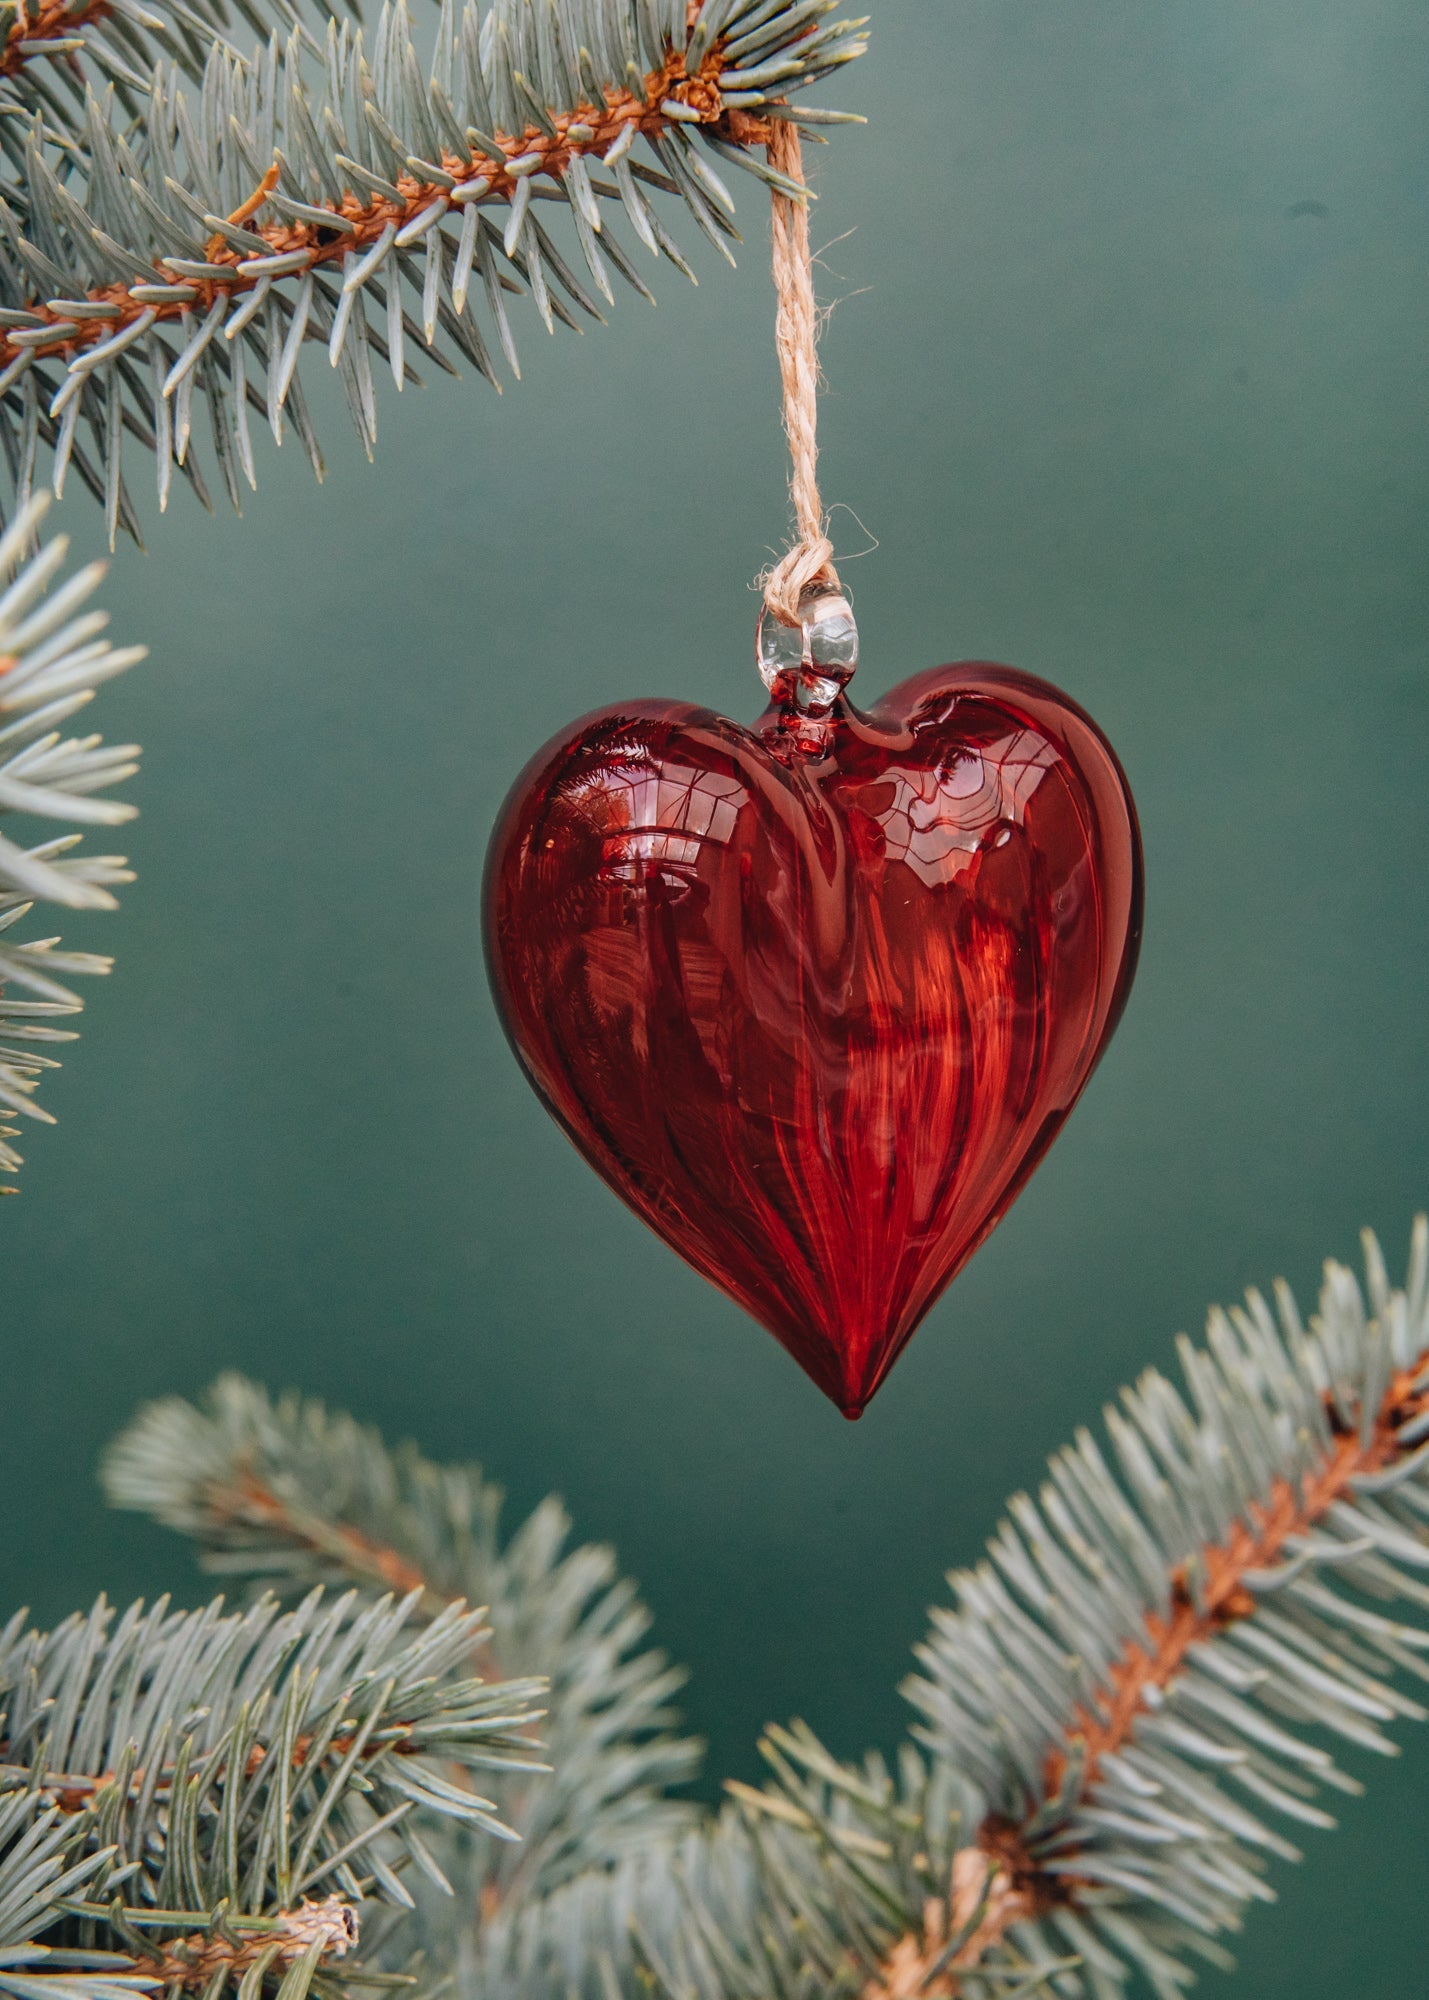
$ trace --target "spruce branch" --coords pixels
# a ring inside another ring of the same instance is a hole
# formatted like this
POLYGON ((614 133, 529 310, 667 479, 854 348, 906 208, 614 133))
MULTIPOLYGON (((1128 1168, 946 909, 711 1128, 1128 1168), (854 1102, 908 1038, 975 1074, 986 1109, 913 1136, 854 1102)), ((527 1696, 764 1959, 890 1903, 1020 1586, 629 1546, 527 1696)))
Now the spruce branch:
MULTIPOLYGON (((1429 1298, 1429 1230, 1416 1224, 1407 1288, 1391 1291, 1376 1240, 1365 1234, 1368 1305, 1351 1272, 1328 1265, 1318 1315, 1306 1331, 1287 1287, 1276 1287, 1276 1313, 1253 1291, 1242 1308, 1211 1313, 1206 1350, 1179 1342, 1187 1395, 1152 1369, 1105 1416, 1117 1472, 1087 1431, 1054 1460, 1038 1497, 1018 1496, 980 1568, 952 1577, 956 1609, 938 1612, 907 1693, 921 1719, 914 1735, 930 1754, 929 1777, 967 1786, 978 1807, 938 1892, 888 1950, 865 2000, 1016 1990, 1026 1960, 1077 1959, 1077 1974, 1058 1971, 1059 1990, 1113 2000, 1137 1974, 1164 2000, 1184 1992, 1192 1956, 1227 1963, 1218 1936, 1239 1929, 1248 1903, 1274 1899, 1263 1873, 1269 1858, 1298 1858, 1280 1825, 1333 1826, 1316 1794, 1359 1791, 1320 1739, 1392 1755, 1385 1725, 1429 1713, 1395 1683, 1404 1676, 1429 1681, 1429 1631, 1384 1607, 1429 1608, 1429 1298)), ((817 1822, 810 1787, 833 1767, 825 1752, 775 1744, 774 1811, 793 1799, 817 1822)))
MULTIPOLYGON (((0 132, 21 172, 0 200, 0 433, 22 501, 33 487, 43 445, 58 493, 71 463, 105 506, 110 537, 138 526, 120 461, 125 430, 155 456, 161 509, 178 466, 207 500, 192 448, 194 397, 208 405, 215 455, 232 504, 257 480, 249 414, 267 422, 279 442, 289 416, 319 476, 324 465, 297 374, 304 349, 322 343, 369 456, 377 432, 372 357, 389 365, 399 390, 411 375, 409 348, 454 373, 458 355, 499 387, 493 348, 519 373, 504 294, 529 291, 548 331, 613 301, 612 271, 648 299, 649 291, 608 220, 619 209, 643 247, 692 275, 651 196, 677 196, 702 232, 727 256, 734 205, 716 161, 786 185, 761 156, 773 118, 837 121, 788 99, 862 53, 862 23, 826 19, 832 0, 554 0, 443 4, 431 66, 420 69, 405 0, 388 0, 369 46, 352 23, 330 21, 324 46, 302 24, 250 58, 212 32, 195 101, 177 60, 156 63, 128 127, 88 85, 78 105, 34 101, 22 149, 2 116, 0 132), (569 226, 553 236, 536 211, 554 202, 569 226), (78 450, 81 418, 95 441, 95 462, 78 450)), ((38 89, 29 63, 11 80, 21 92, 38 89)), ((169 7, 190 38, 200 17, 169 7)))
MULTIPOLYGON (((49 496, 39 495, 29 503, 0 541, 0 821, 14 814, 87 826, 115 826, 133 817, 133 806, 101 795, 138 769, 135 745, 107 746, 99 736, 66 737, 62 727, 88 705, 99 685, 144 657, 144 647, 116 648, 101 636, 107 614, 82 608, 103 576, 104 564, 91 564, 61 581, 68 540, 62 536, 30 554, 49 496)), ((53 1023, 80 1011, 82 1002, 63 979, 109 972, 109 958, 59 949, 53 936, 16 941, 12 934, 39 902, 76 910, 114 909, 113 888, 133 880, 122 856, 78 852, 81 836, 70 832, 27 847, 0 831, 0 1177, 20 1167, 9 1114, 54 1122, 34 1099, 42 1074, 57 1066, 48 1049, 75 1036, 53 1023)))
POLYGON ((219 1996, 234 1986, 249 2000, 274 1989, 290 2000, 388 1979, 358 1951, 361 1909, 376 1902, 409 1909, 408 1869, 437 1874, 424 1834, 453 1820, 511 1840, 484 1793, 486 1773, 542 1769, 529 1738, 540 1682, 492 1684, 471 1678, 467 1664, 484 1631, 481 1613, 456 1606, 414 1634, 407 1601, 313 1594, 287 1612, 269 1597, 236 1614, 217 1601, 191 1614, 137 1604, 119 1617, 104 1601, 48 1634, 29 1629, 22 1613, 0 1635, 0 1988, 21 2000, 114 2000, 134 1990, 219 1996))
MULTIPOLYGON (((1039 1993, 1121 2000, 1134 1988, 1181 2000, 1195 1960, 1229 1964, 1222 1942, 1254 1903, 1274 1900, 1266 1866, 1298 1854, 1285 1828, 1332 1826, 1322 1795, 1361 1789, 1329 1747, 1390 1754, 1389 1726, 1427 1713, 1402 1683, 1429 1680, 1429 1231, 1419 1220, 1404 1288, 1391 1288, 1376 1240, 1365 1235, 1366 1283, 1332 1263, 1308 1328, 1286 1286, 1210 1317, 1205 1348, 1179 1343, 1185 1392, 1152 1369, 1106 1413, 1109 1452, 1086 1431, 1054 1459, 1038 1495, 1016 1497, 981 1566, 953 1576, 954 1607, 936 1612, 907 1693, 918 1721, 894 1761, 840 1762, 802 1724, 766 1733, 764 1787, 731 1786, 724 1811, 700 1826, 633 1825, 604 1861, 494 1903, 479 1926, 465 1899, 422 1913, 428 1949, 463 2000, 605 2000, 654 1992, 670 2000, 998 2000, 1039 1993)), ((326 1470, 294 1488, 306 1513, 400 1555, 433 1581, 442 1540, 431 1501, 407 1522, 371 1435, 228 1379, 205 1414, 173 1401, 146 1412, 109 1461, 111 1494, 197 1534, 212 1558, 270 1575, 285 1547, 272 1522, 238 1521, 210 1493, 231 1490, 234 1460, 296 1478, 305 1436, 346 1439, 326 1470)), ((303 1537, 298 1575, 329 1557, 303 1537)))
POLYGON ((545 1740, 555 1775, 537 1785, 517 1780, 495 1785, 503 1815, 522 1837, 519 1847, 473 1842, 451 1864, 462 1869, 468 1902, 487 1909, 549 1889, 585 1869, 605 1866, 633 1840, 684 1829, 692 1810, 667 1795, 695 1772, 701 1746, 677 1734, 672 1699, 685 1678, 661 1653, 644 1647, 650 1617, 606 1547, 564 1548, 570 1525, 560 1501, 548 1498, 508 1541, 500 1536, 501 1493, 473 1466, 437 1467, 408 1445, 389 1452, 376 1433, 311 1401, 288 1395, 275 1402, 237 1375, 217 1381, 201 1408, 174 1397, 149 1406, 107 1454, 102 1477, 113 1503, 147 1512, 197 1539, 207 1571, 292 1593, 318 1585, 407 1590, 414 1617, 428 1620, 459 1598, 488 1604, 491 1635, 483 1660, 488 1672, 541 1674, 551 1685, 545 1740))

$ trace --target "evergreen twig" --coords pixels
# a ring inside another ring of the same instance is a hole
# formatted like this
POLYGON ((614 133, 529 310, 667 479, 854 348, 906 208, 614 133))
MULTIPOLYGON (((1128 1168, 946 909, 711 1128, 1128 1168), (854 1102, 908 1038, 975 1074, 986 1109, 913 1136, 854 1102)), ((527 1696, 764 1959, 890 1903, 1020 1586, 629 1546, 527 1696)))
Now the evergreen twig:
POLYGON ((136 1604, 119 1617, 103 1602, 48 1634, 29 1629, 22 1613, 0 1635, 0 1989, 20 2000, 114 2000, 131 1989, 194 1993, 217 2000, 231 1987, 255 2000, 267 1981, 287 2000, 299 2000, 342 1959, 344 1986, 386 1976, 359 1951, 361 1910, 377 1901, 410 1908, 409 1869, 438 1875, 425 1836, 449 1820, 512 1840, 474 1777, 544 1768, 529 1735, 542 1683, 474 1680, 467 1665, 485 1630, 479 1613, 455 1606, 414 1632, 409 1601, 311 1594, 288 1612, 269 1597, 236 1614, 217 1601, 194 1613, 136 1604))
MULTIPOLYGON (((766 1734, 767 1785, 736 1787, 716 1820, 676 1829, 633 1816, 619 1850, 580 1870, 535 1871, 474 1924, 470 1905, 423 1911, 428 1950, 464 2000, 607 2000, 654 1991, 668 2000, 1003 2000, 1034 1992, 1117 2000, 1139 1982, 1163 2000, 1181 2000, 1197 1958, 1219 1964, 1250 1903, 1272 1899, 1266 1863, 1297 1855, 1284 1825, 1331 1826, 1320 1795, 1361 1788, 1334 1760, 1326 1739, 1384 1755, 1389 1725, 1427 1712, 1400 1684, 1429 1671, 1429 1227, 1419 1221, 1404 1289, 1391 1288, 1377 1243, 1366 1234, 1366 1286, 1330 1264, 1315 1319, 1303 1326, 1288 1288, 1210 1317, 1206 1349, 1179 1343, 1186 1395, 1151 1370, 1106 1414, 1111 1458, 1087 1431, 1054 1460, 1039 1495, 1016 1498, 982 1565, 952 1578, 957 1608, 937 1612, 908 1693, 918 1719, 892 1770, 877 1756, 846 1765, 800 1724, 766 1734)), ((227 1377, 204 1413, 173 1398, 143 1414, 109 1459, 110 1493, 198 1536, 208 1561, 267 1578, 287 1560, 303 1580, 354 1551, 354 1579, 379 1546, 437 1582, 472 1516, 472 1478, 385 1454, 372 1434, 291 1399, 278 1405, 227 1377), (230 1502, 238 1464, 292 1504, 289 1520, 240 1518, 230 1502)), ((558 1674, 551 1736, 562 1732, 558 1674)))
POLYGON ((147 13, 132 0, 77 0, 36 17, 42 32, 6 44, 18 122, 0 101, 0 141, 15 171, 0 177, 0 434, 22 502, 34 487, 43 447, 57 493, 72 465, 105 507, 110 538, 139 526, 120 460, 125 431, 154 456, 161 509, 178 468, 207 501, 192 442, 194 399, 207 404, 220 477, 236 509, 242 483, 256 484, 251 415, 281 436, 289 418, 320 477, 323 461, 298 377, 302 352, 317 341, 341 375, 349 411, 369 455, 377 432, 372 360, 386 362, 401 389, 415 352, 452 371, 459 356, 497 385, 496 352, 519 374, 504 295, 529 291, 548 330, 614 300, 612 273, 651 296, 609 219, 618 210, 643 247, 694 276, 661 219, 662 196, 676 196, 704 235, 727 256, 734 204, 719 169, 732 164, 783 186, 762 155, 774 119, 839 120, 788 100, 863 51, 862 22, 828 20, 829 0, 495 0, 483 18, 474 0, 444 0, 429 66, 419 66, 406 0, 387 0, 369 44, 352 22, 330 20, 324 44, 289 11, 289 35, 245 57, 222 28, 219 0, 147 13), (107 56, 113 100, 90 87, 84 64, 107 56), (552 235, 538 211, 555 202, 568 226, 552 235), (177 47, 166 61, 147 60, 155 36, 177 47), (93 459, 79 448, 81 420, 95 442, 93 459), (64 64, 30 60, 62 47, 64 64))
MULTIPOLYGON (((82 608, 103 575, 104 565, 96 562, 61 580, 69 540, 62 536, 30 554, 48 496, 35 496, 0 540, 0 820, 13 813, 87 826, 117 826, 134 816, 131 804, 99 796, 135 772, 138 752, 134 745, 108 746, 96 735, 65 737, 64 725, 87 706, 98 686, 145 656, 144 647, 116 648, 101 636, 107 614, 82 608)), ((59 950, 54 936, 15 941, 12 932, 40 902, 77 910, 114 909, 113 888, 133 879, 122 856, 79 853, 80 834, 68 833, 26 847, 0 832, 0 1193, 15 1191, 3 1179, 21 1165, 7 1114, 54 1122, 34 1097, 43 1072, 58 1066, 48 1049, 75 1036, 54 1023, 81 1010, 81 1001, 64 979, 109 972, 112 961, 96 954, 59 950)))
POLYGON ((468 1902, 488 1909, 608 1863, 632 1842, 687 1827, 692 1810, 668 1795, 697 1768, 701 1746, 677 1733, 672 1700, 685 1676, 643 1643, 651 1620, 607 1547, 564 1548, 570 1525, 560 1501, 548 1498, 507 1541, 500 1536, 501 1493, 474 1466, 438 1467, 408 1445, 389 1452, 376 1433, 295 1395, 273 1402, 255 1386, 232 1374, 218 1380, 201 1410, 177 1397, 156 1403, 110 1451, 103 1472, 113 1501, 143 1510, 198 1539, 207 1571, 291 1593, 320 1585, 410 1589, 416 1615, 429 1619, 455 1598, 489 1606, 488 1672, 541 1673, 552 1688, 546 1740, 555 1775, 539 1783, 496 1784, 503 1815, 522 1837, 519 1847, 472 1842, 462 1860, 468 1902))

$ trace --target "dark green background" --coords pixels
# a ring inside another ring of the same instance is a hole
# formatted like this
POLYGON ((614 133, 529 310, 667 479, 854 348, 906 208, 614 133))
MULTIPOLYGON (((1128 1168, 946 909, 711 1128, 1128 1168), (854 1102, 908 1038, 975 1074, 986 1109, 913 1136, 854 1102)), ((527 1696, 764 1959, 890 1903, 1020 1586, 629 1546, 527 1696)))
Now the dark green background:
MULTIPOLYGON (((120 956, 48 1101, 63 1129, 31 1134, 23 1199, 5 1205, 3 1596, 52 1618, 96 1591, 197 1590, 184 1548, 101 1507, 91 1472, 101 1442, 146 1395, 200 1387, 223 1365, 318 1392, 441 1455, 479 1454, 521 1509, 558 1486, 587 1534, 613 1538, 657 1609, 659 1638, 694 1668, 687 1711, 712 1742, 712 1774, 751 1774, 758 1725, 798 1710, 848 1753, 902 1726, 895 1688, 946 1566, 974 1558, 1008 1491, 1212 1301, 1284 1272, 1309 1299, 1323 1254, 1349 1256, 1370 1221, 1400 1269, 1412 1211, 1429 1198, 1426 1054, 1424 367, 1428 23, 1422 0, 890 0, 842 97, 872 118, 816 156, 827 298, 824 482, 842 551, 880 545, 845 572, 858 593, 865 695, 949 656, 1004 658, 1062 682, 1109 730, 1138 792, 1149 864, 1146 952, 1124 1024, 1077 1115, 1018 1207, 929 1320, 861 1425, 847 1426, 766 1336, 641 1229, 581 1164, 526 1092, 496 1028, 479 959, 476 892, 490 818, 523 760, 568 717, 623 694, 667 693, 754 714, 749 579, 784 532, 762 201, 740 177, 748 244, 736 276, 703 253, 698 293, 664 266, 657 313, 627 294, 608 328, 549 340, 523 307, 524 383, 498 401, 479 383, 384 395, 378 463, 369 469, 324 383, 329 479, 317 492, 296 449, 267 451, 246 520, 203 518, 184 493, 109 579, 116 635, 149 641, 152 659, 97 704, 105 733, 144 741, 137 885, 121 915, 68 930, 120 956)), ((1262 2000, 1422 1994, 1429 1733, 1280 1881, 1282 1909, 1254 1918, 1236 1992, 1262 2000)), ((86 551, 99 527, 82 492, 60 514, 86 551)))

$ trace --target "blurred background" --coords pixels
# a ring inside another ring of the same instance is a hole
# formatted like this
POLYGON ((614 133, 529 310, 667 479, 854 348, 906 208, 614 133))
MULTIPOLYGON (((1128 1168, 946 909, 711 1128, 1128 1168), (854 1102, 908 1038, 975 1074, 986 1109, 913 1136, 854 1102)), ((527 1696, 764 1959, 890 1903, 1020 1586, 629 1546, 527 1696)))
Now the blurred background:
MULTIPOLYGON (((586 1536, 612 1539, 654 1606, 658 1639, 692 1668, 686 1713, 711 1744, 708 1780, 755 1774, 759 1725, 801 1713, 843 1754, 898 1739, 900 1680, 947 1566, 975 1559, 1008 1493, 1208 1306, 1284 1273, 1309 1305, 1323 1256, 1352 1257, 1369 1222, 1398 1270, 1429 1179, 1425 369, 1429 22, 1420 0, 1086 0, 887 0, 868 56, 830 97, 870 116, 813 156, 827 330, 823 481, 842 557, 859 605, 865 700, 920 667, 959 656, 1008 660, 1061 683, 1111 734, 1139 798, 1149 870, 1146 949, 1124 1024, 1064 1135, 1011 1215, 927 1321, 861 1425, 847 1425, 769 1338, 641 1228, 578 1160, 523 1085, 495 1023, 479 953, 478 884, 489 823, 523 761, 569 717, 623 695, 669 694, 754 716, 751 579, 786 528, 763 200, 739 175, 746 248, 732 274, 676 223, 701 285, 655 270, 658 311, 625 293, 606 328, 549 338, 522 307, 523 382, 499 399, 474 380, 383 394, 377 464, 366 464, 335 393, 318 398, 329 476, 318 492, 296 447, 265 452, 246 519, 204 517, 183 489, 106 586, 117 638, 147 640, 153 657, 97 703, 96 725, 146 746, 123 914, 70 925, 66 940, 119 954, 47 1099, 62 1129, 29 1132, 23 1197, 4 1206, 6 1446, 0 1465, 2 1599, 54 1619, 98 1591, 201 1593, 183 1546, 100 1505, 92 1470, 103 1441, 147 1396, 197 1391, 223 1366, 317 1393, 438 1455, 479 1457, 520 1514, 556 1487, 586 1536)), ((1429 1844, 1429 1732, 1407 1734, 1403 1760, 1372 1782, 1248 1930, 1236 1992, 1263 2000, 1420 1992, 1429 1844)), ((59 516, 84 554, 100 546, 98 515, 76 483, 59 516)))

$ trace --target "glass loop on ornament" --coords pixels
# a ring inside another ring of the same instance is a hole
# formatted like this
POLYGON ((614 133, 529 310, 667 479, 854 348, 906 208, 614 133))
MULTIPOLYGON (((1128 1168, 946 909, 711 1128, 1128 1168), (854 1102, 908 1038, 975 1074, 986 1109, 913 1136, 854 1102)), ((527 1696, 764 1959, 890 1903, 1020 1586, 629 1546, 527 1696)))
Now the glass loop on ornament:
POLYGON ((851 607, 841 592, 816 589, 806 593, 798 626, 784 625, 765 604, 756 628, 756 654, 760 675, 774 702, 816 720, 825 717, 853 675, 858 663, 858 634, 851 607))

